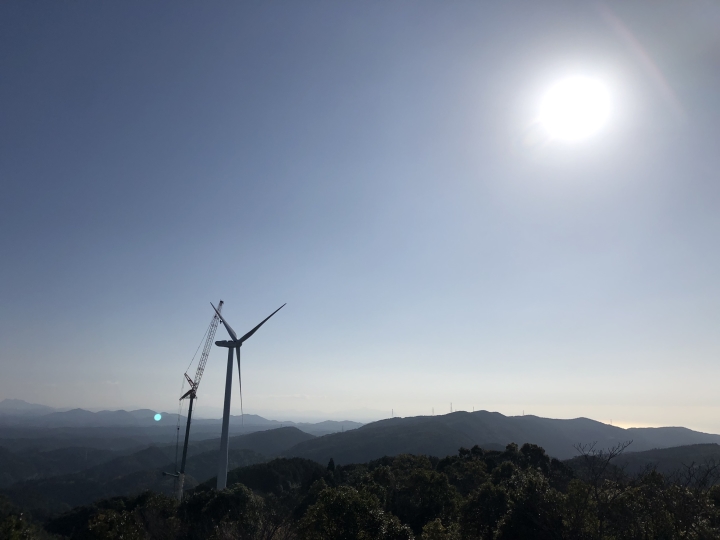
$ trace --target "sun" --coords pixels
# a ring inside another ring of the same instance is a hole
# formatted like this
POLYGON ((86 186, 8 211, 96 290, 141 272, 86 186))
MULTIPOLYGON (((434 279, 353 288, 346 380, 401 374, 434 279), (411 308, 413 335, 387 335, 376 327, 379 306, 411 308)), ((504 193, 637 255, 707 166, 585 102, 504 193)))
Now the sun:
POLYGON ((578 141, 585 139, 599 132, 607 122, 611 109, 610 94, 605 84, 600 80, 588 77, 576 76, 562 79, 549 88, 541 100, 539 118, 540 123, 552 138, 569 142, 578 141))

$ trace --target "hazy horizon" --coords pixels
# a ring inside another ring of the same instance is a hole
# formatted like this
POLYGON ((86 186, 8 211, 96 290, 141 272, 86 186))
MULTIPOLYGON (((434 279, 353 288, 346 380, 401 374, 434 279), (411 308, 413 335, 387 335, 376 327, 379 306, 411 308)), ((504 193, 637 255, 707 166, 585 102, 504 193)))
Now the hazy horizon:
MULTIPOLYGON (((245 415, 256 415, 271 421, 305 423, 316 423, 326 421, 351 421, 366 424, 390 418, 402 418, 420 416, 439 416, 448 414, 452 412, 480 412, 486 409, 458 408, 453 403, 452 410, 436 410, 432 408, 430 413, 409 414, 405 415, 393 409, 386 411, 365 409, 325 412, 317 410, 302 411, 294 410, 244 411, 245 415)), ((128 411, 141 410, 150 410, 164 414, 180 414, 184 416, 188 413, 185 407, 180 410, 164 410, 132 405, 115 409, 109 409, 101 407, 55 407, 48 405, 57 411, 63 412, 79 408, 93 412, 124 410, 128 411)), ((625 429, 632 428, 683 427, 697 431, 703 430, 685 425, 620 423, 611 419, 606 421, 589 418, 606 424, 625 429)), ((222 408, 196 405, 193 412, 193 418, 222 420, 222 408)), ((519 414, 505 414, 500 411, 489 410, 486 412, 497 412, 509 417, 516 416, 533 416, 544 417, 524 410, 519 414)), ((587 418, 580 416, 571 416, 567 417, 552 417, 558 419, 566 419, 587 418)), ((240 411, 231 415, 236 417, 240 415, 240 411)))
MULTIPOLYGON (((624 2, 286 2, 194 4, 128 2, 72 4, 12 1, 0 4, 0 249, 4 259, 0 269, 0 396, 62 408, 124 409, 133 406, 176 413, 184 373, 213 315, 209 302, 225 301, 224 315, 243 334, 283 303, 288 304, 242 347, 243 410, 253 414, 340 415, 364 410, 406 416, 479 409, 556 418, 584 417, 621 426, 679 426, 720 434, 717 382, 720 371, 720 182, 720 102, 720 5, 655 2, 652 7, 624 2), (543 98, 560 80, 587 77, 606 88, 610 106, 606 122, 588 138, 560 141, 539 128, 543 98)), ((199 410, 221 410, 227 350, 213 347, 199 392, 199 410)), ((241 412, 235 372, 232 415, 241 412)))

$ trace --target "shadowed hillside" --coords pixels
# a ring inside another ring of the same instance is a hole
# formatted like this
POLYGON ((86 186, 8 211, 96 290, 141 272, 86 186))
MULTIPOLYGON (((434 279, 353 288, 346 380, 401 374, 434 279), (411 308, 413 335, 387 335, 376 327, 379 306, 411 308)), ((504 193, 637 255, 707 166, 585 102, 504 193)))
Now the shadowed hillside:
MULTIPOLYGON (((247 449, 269 457, 273 457, 301 442, 308 441, 316 438, 315 436, 302 431, 294 427, 283 427, 280 428, 243 435, 236 436, 229 438, 229 447, 232 449, 247 449)), ((192 443, 191 448, 193 453, 219 450, 219 439, 211 439, 192 443)))
POLYGON ((662 447, 702 443, 720 443, 720 435, 705 434, 682 428, 639 428, 625 429, 584 418, 565 420, 542 418, 530 415, 510 417, 495 412, 477 411, 473 413, 458 412, 440 416, 397 418, 375 422, 349 432, 330 435, 300 443, 287 451, 283 455, 310 459, 326 464, 331 457, 338 463, 359 463, 378 458, 406 453, 432 455, 440 457, 453 454, 461 447, 469 448, 475 445, 488 449, 498 449, 512 442, 519 444, 530 443, 539 445, 547 449, 548 454, 559 459, 568 459, 577 454, 573 445, 597 442, 597 448, 611 447, 622 441, 634 440, 631 450, 638 451, 662 447))
MULTIPOLYGON (((88 449, 62 449, 45 452, 11 452, 0 447, 0 480, 5 493, 18 505, 39 515, 49 515, 105 497, 136 494, 148 489, 165 494, 173 493, 174 477, 164 476, 163 472, 175 472, 175 444, 159 447, 154 446, 119 457, 108 451, 88 449)), ((285 427, 231 438, 228 467, 232 469, 263 462, 300 442, 315 438, 293 427, 285 427)), ((191 443, 186 468, 186 488, 190 488, 215 476, 218 468, 219 439, 191 443)))
MULTIPOLYGON (((327 474, 326 468, 313 461, 299 458, 278 458, 268 462, 233 469, 228 472, 227 481, 228 486, 240 483, 253 490, 267 494, 271 493, 278 495, 303 485, 307 487, 311 482, 322 477, 327 474)), ((217 478, 216 476, 204 482, 193 491, 197 492, 214 489, 217 478)))
MULTIPOLYGON (((125 456, 119 457, 81 472, 18 482, 2 490, 15 504, 37 516, 47 516, 68 510, 73 507, 89 503, 96 499, 137 494, 147 490, 169 495, 173 493, 175 478, 163 472, 174 472, 175 464, 169 460, 167 449, 150 447, 144 450, 125 456)), ((218 460, 218 451, 214 450, 189 457, 187 463, 186 487, 191 488, 217 474, 218 460)), ((266 457, 246 449, 234 449, 229 452, 228 461, 231 468, 243 467, 265 461, 266 457)))
POLYGON ((48 451, 28 450, 21 452, 12 452, 0 446, 0 488, 8 486, 16 482, 31 479, 47 477, 78 472, 111 460, 118 455, 115 451, 78 447, 62 448, 48 451))
POLYGON ((697 444, 693 445, 651 450, 640 452, 629 452, 624 454, 616 460, 616 465, 624 469, 625 473, 631 475, 640 474, 649 469, 654 469, 665 475, 681 474, 689 467, 702 467, 720 465, 720 444, 697 444))

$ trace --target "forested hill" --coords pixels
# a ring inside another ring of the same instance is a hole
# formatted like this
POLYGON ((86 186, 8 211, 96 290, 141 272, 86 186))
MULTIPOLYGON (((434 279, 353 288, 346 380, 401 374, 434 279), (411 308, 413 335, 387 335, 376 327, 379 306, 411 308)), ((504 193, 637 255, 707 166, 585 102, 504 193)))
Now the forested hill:
POLYGON ((364 464, 336 465, 332 461, 325 466, 303 458, 279 459, 236 469, 228 473, 228 490, 216 491, 211 481, 185 494, 182 502, 150 492, 131 497, 117 497, 76 508, 41 524, 29 521, 0 496, 0 532, 11 531, 15 538, 47 538, 49 533, 71 540, 116 540, 120 538, 158 540, 218 539, 271 540, 482 540, 486 539, 567 540, 671 539, 704 540, 720 538, 720 489, 716 468, 708 467, 690 475, 667 477, 651 469, 638 476, 627 476, 614 464, 622 456, 593 453, 587 454, 571 467, 555 459, 550 459, 539 446, 510 444, 504 451, 485 451, 477 447, 441 459, 407 455, 387 457, 364 464))
POLYGON ((669 477, 685 474, 689 470, 695 470, 705 468, 707 470, 720 467, 720 444, 698 444, 692 445, 651 450, 640 452, 627 452, 615 460, 615 465, 623 469, 624 473, 630 475, 639 475, 649 470, 655 470, 669 477))
MULTIPOLYGON (((294 427, 284 427, 265 431, 260 431, 248 434, 231 437, 229 441, 230 448, 244 449, 248 449, 264 455, 273 457, 278 455, 287 449, 299 443, 317 438, 294 427)), ((209 451, 218 451, 219 447, 219 439, 210 439, 193 443, 194 452, 209 451)))
MULTIPOLYGON (((36 517, 57 514, 78 505, 91 503, 95 499, 134 494, 147 490, 168 494, 173 492, 174 479, 162 473, 175 471, 175 445, 153 446, 125 455, 117 455, 109 451, 78 448, 71 448, 46 452, 12 452, 0 446, 0 494, 5 494, 26 511, 32 512, 36 517)), ((294 427, 285 427, 230 438, 229 465, 231 469, 265 461, 299 442, 314 438, 294 427)), ((185 486, 189 488, 216 475, 219 455, 219 440, 193 442, 188 449, 185 486)))
POLYGON ((368 424, 356 430, 328 435, 297 444, 283 454, 289 457, 302 457, 326 464, 331 457, 338 463, 361 463, 382 457, 406 453, 431 455, 441 457, 455 454, 460 447, 470 448, 475 445, 491 450, 503 448, 509 443, 514 442, 521 445, 526 442, 542 446, 550 455, 559 459, 567 459, 577 455, 574 445, 596 443, 597 448, 607 448, 624 441, 634 441, 628 450, 638 451, 684 445, 708 443, 720 443, 720 435, 707 434, 677 427, 659 428, 633 428, 625 429, 584 418, 564 420, 543 418, 531 415, 517 416, 505 416, 497 412, 477 411, 472 413, 458 412, 440 416, 426 416, 388 419, 368 424))

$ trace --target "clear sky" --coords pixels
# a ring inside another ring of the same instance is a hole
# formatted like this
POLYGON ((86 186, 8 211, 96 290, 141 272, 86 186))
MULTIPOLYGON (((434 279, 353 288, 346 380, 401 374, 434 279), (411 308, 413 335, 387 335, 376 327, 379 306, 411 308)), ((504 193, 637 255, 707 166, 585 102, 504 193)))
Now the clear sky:
MULTIPOLYGON (((237 332, 244 332, 284 302, 288 305, 243 347, 244 411, 279 419, 309 417, 372 419, 394 414, 404 416, 476 409, 564 418, 584 416, 625 426, 680 425, 720 433, 720 150, 720 4, 698 2, 431 2, 427 1, 281 2, 1 2, 0 10, 0 396, 62 407, 176 409, 182 376, 213 314, 208 302, 226 301, 225 314, 237 332), (598 132, 575 142, 548 138, 537 122, 543 96, 557 81, 578 76, 600 81, 610 97, 610 114, 598 132)), ((214 349, 199 393, 206 415, 220 410, 226 350, 214 349)), ((239 412, 236 387, 232 412, 239 412)))

